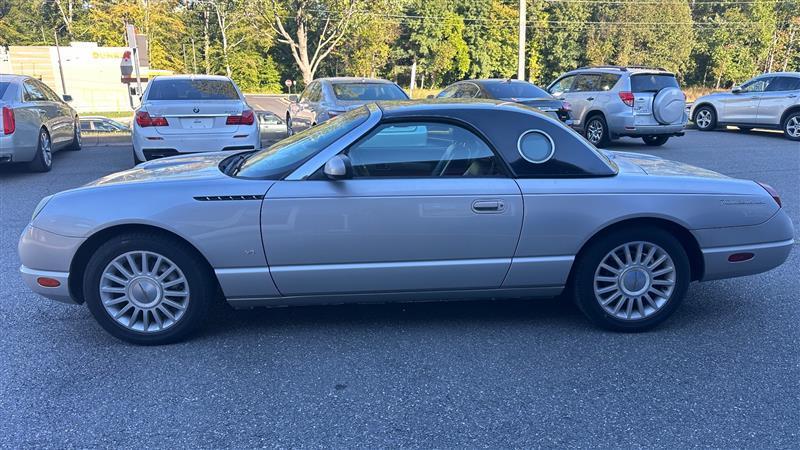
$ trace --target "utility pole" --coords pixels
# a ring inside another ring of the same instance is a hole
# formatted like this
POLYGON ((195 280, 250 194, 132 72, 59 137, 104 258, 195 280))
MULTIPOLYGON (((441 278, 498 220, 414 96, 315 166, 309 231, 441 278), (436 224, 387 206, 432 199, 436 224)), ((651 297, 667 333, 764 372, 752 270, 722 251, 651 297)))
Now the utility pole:
POLYGON ((62 96, 67 94, 64 77, 62 61, 60 51, 59 43, 57 34, 57 30, 54 31, 55 43, 57 54, 58 65, 59 69, 60 79, 62 87, 62 96))
POLYGON ((518 52, 518 80, 525 80, 525 58, 526 36, 526 0, 519 0, 519 29, 518 52))

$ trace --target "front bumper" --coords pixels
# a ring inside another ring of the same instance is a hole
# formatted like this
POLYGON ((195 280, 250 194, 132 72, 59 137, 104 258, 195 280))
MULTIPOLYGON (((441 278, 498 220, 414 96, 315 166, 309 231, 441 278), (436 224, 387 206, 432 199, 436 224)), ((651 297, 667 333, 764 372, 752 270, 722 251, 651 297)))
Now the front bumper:
POLYGON ((50 299, 69 304, 77 304, 72 298, 69 291, 69 272, 48 271, 31 269, 23 265, 19 269, 23 280, 31 290, 40 295, 50 299), (60 286, 54 287, 47 287, 40 285, 37 280, 41 277, 57 280, 60 286))
POLYGON ((23 279, 30 289, 44 297, 63 302, 73 304, 79 303, 70 296, 69 281, 69 273, 72 259, 85 238, 63 236, 28 225, 22 233, 18 246, 18 251, 21 263, 20 272, 23 279), (59 282, 59 287, 47 287, 40 285, 37 280, 41 277, 51 278, 59 282))

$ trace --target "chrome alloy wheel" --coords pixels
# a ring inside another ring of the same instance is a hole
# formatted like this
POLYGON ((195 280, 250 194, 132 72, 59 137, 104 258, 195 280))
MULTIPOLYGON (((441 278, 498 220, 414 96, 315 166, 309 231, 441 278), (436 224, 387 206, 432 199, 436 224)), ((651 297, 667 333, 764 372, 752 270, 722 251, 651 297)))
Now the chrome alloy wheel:
POLYGON ((118 256, 108 264, 102 274, 99 288, 101 301, 107 313, 119 324, 128 329, 145 333, 160 332, 176 324, 186 312, 190 299, 189 285, 181 269, 170 260, 159 254, 148 251, 132 251, 118 256))
POLYGON ((40 145, 42 153, 42 160, 45 166, 48 167, 52 164, 52 148, 49 136, 46 131, 42 130, 40 133, 40 145))
POLYGON ((712 123, 712 119, 711 112, 706 109, 701 109, 696 115, 695 120, 695 124, 699 127, 704 129, 709 127, 712 123))
POLYGON ((598 120, 593 120, 588 123, 586 136, 589 141, 593 144, 597 144, 602 140, 604 129, 602 122, 598 120))
POLYGON ((676 282, 676 270, 674 262, 668 253, 659 246, 649 242, 638 241, 624 244, 609 252, 601 261, 594 275, 594 293, 597 300, 606 313, 618 319, 629 321, 644 319, 651 316, 663 308, 671 298, 676 282))
POLYGON ((786 123, 785 127, 786 133, 790 136, 794 138, 800 138, 800 116, 792 116, 786 123))

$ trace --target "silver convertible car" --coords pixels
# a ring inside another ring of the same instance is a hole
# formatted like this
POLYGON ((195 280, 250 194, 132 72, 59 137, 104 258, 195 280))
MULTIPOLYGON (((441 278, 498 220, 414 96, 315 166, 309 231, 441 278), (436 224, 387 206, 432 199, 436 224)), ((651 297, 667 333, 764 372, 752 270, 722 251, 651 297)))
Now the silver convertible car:
POLYGON ((461 103, 443 101, 369 104, 295 135, 263 151, 187 155, 152 161, 41 200, 20 240, 21 273, 30 288, 48 298, 76 304, 86 303, 97 321, 114 336, 139 344, 175 342, 197 327, 220 292, 235 308, 364 302, 550 297, 568 293, 592 322, 614 330, 639 331, 653 327, 674 313, 691 282, 741 276, 770 270, 785 261, 793 245, 794 230, 777 194, 768 186, 645 155, 598 151, 565 125, 523 105, 485 101, 461 103))

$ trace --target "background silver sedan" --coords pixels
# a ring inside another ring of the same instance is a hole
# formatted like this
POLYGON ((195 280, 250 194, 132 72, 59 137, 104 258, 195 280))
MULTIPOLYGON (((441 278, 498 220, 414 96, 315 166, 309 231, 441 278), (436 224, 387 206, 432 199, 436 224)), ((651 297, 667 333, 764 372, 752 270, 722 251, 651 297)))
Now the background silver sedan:
POLYGON ((568 294, 594 323, 613 330, 640 331, 654 327, 675 312, 691 282, 761 273, 782 264, 793 246, 794 230, 777 194, 768 186, 645 155, 599 151, 561 123, 524 106, 487 101, 468 103, 435 102, 367 105, 257 152, 196 154, 153 161, 41 200, 19 242, 22 277, 34 291, 56 300, 87 305, 98 322, 114 336, 136 343, 151 344, 177 341, 199 325, 218 291, 235 307, 512 297, 529 298, 568 294))
POLYGON ((694 102, 691 113, 691 117, 700 131, 708 131, 726 125, 734 125, 744 132, 756 128, 780 129, 788 139, 800 140, 800 72, 777 72, 763 74, 734 88, 729 92, 718 92, 701 97, 694 102))
POLYGON ((30 170, 40 172, 50 171, 52 164, 52 152, 62 149, 73 150, 81 150, 81 139, 78 115, 64 100, 72 100, 68 95, 63 100, 42 82, 31 77, 16 75, 0 75, 0 107, 2 111, 0 122, 2 129, 0 136, 0 163, 13 163, 22 162, 27 163, 30 170))

